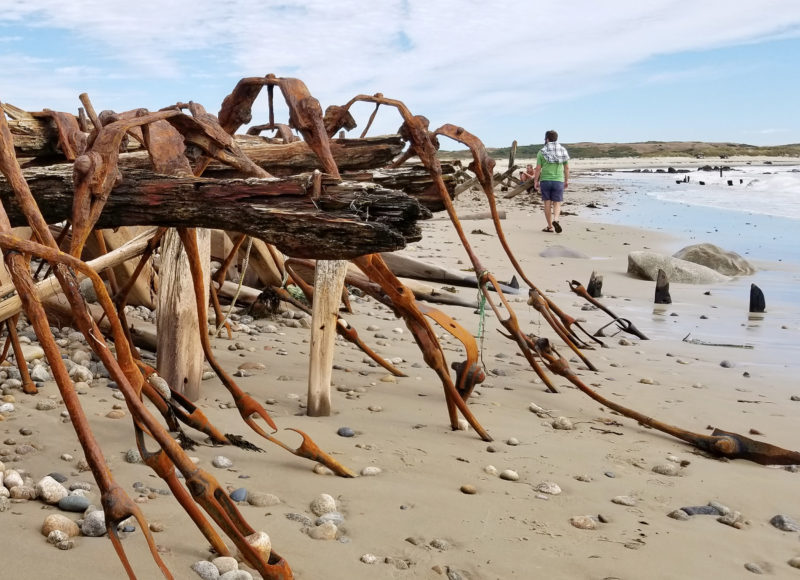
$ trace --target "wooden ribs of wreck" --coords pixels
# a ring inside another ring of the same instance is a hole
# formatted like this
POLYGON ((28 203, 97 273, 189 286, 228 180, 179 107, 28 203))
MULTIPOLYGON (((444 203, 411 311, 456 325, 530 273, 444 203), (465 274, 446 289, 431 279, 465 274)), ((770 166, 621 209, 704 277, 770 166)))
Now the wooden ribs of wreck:
MULTIPOLYGON (((430 212, 414 199, 403 193, 371 183, 323 179, 321 196, 313 201, 309 194, 310 180, 308 174, 286 178, 250 179, 219 179, 161 176, 145 170, 127 170, 111 194, 97 224, 98 228, 140 225, 216 228, 248 234, 272 244, 289 256, 323 259, 349 259, 365 254, 397 250, 422 238, 417 220, 430 218, 430 212)), ((72 167, 69 163, 51 166, 25 169, 25 177, 47 223, 57 223, 70 218, 73 200, 72 167)), ((8 184, 0 178, 0 198, 14 226, 27 225, 8 184)))

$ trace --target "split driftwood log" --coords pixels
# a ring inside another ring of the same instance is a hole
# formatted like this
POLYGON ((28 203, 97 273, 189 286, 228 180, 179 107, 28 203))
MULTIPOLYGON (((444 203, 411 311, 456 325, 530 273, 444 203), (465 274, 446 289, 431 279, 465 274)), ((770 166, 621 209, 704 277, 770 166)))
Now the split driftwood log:
MULTIPOLYGON (((287 255, 325 259, 349 259, 363 254, 396 250, 422 238, 417 220, 429 217, 430 213, 415 200, 407 195, 372 184, 353 182, 339 182, 323 179, 320 198, 312 199, 307 177, 225 180, 189 177, 170 177, 141 171, 125 171, 123 180, 113 190, 97 223, 98 228, 140 225, 156 225, 170 227, 206 227, 242 232, 274 245, 287 255)), ((73 209, 72 165, 62 164, 43 168, 28 168, 25 177, 47 222, 57 223, 69 218, 73 209)), ((0 197, 14 227, 27 224, 7 182, 0 179, 0 197)))

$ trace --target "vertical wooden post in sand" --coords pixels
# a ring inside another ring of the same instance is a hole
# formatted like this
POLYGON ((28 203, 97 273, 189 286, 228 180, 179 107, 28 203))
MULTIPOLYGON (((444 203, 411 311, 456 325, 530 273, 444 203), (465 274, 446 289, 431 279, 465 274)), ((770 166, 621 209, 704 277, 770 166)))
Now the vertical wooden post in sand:
MULTIPOLYGON (((198 331, 198 322, 194 292, 187 256, 176 230, 170 228, 161 243, 161 264, 159 272, 160 285, 158 295, 157 328, 157 370, 171 387, 193 401, 199 399, 204 357, 198 331)), ((203 288, 207 290, 204 300, 208 301, 207 293, 210 282, 208 265, 210 261, 210 234, 208 229, 196 229, 201 262, 204 270, 203 288)))
POLYGON ((312 312, 307 415, 312 416, 329 416, 331 411, 330 386, 338 310, 348 264, 346 260, 317 260, 316 265, 312 312))
POLYGON ((512 143, 509 154, 508 169, 512 171, 505 180, 504 186, 511 187, 513 184, 511 177, 513 174, 513 169, 511 169, 515 167, 515 161, 517 146, 518 145, 516 139, 512 143))

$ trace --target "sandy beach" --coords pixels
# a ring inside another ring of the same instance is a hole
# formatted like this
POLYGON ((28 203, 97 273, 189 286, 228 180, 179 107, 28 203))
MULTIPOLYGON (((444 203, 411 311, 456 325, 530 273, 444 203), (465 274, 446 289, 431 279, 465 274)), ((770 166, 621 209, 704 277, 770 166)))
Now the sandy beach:
MULTIPOLYGON (((199 406, 222 432, 241 435, 265 450, 261 453, 208 445, 203 435, 189 432, 200 445, 188 454, 230 491, 245 487, 250 496, 272 494, 266 505, 239 504, 252 528, 265 531, 299 579, 603 579, 744 578, 759 572, 778 578, 797 578, 800 572, 788 562, 800 556, 800 508, 797 503, 798 470, 716 459, 660 432, 642 426, 599 405, 562 378, 553 379, 560 393, 550 394, 489 310, 480 347, 487 378, 470 399, 470 409, 495 440, 483 443, 473 430, 451 431, 440 380, 428 367, 404 323, 372 299, 353 297, 354 314, 345 316, 365 341, 409 376, 394 378, 350 344, 337 339, 333 380, 333 416, 322 418, 305 417, 309 330, 284 326, 285 318, 251 321, 230 340, 215 338, 214 351, 230 373, 244 364, 249 371, 236 381, 266 407, 280 429, 276 436, 294 446, 300 438, 287 428, 302 429, 333 457, 356 472, 377 466, 379 473, 348 479, 317 473, 312 462, 295 457, 246 428, 218 379, 205 380, 199 406), (312 539, 315 518, 309 506, 321 494, 332 495, 343 518, 336 540, 312 539), (714 501, 741 515, 720 523, 721 511, 676 520, 667 515, 683 507, 705 506, 714 501), (782 531, 769 522, 777 514, 798 525, 795 531, 782 531), (587 515, 595 529, 579 529, 570 522, 587 515), (554 429, 553 420, 567 417, 574 429, 554 429), (211 465, 217 455, 233 462, 227 469, 211 465), (503 470, 514 470, 518 480, 501 479, 503 470), (351 438, 336 434, 344 426, 355 432, 351 438)), ((666 253, 700 241, 666 232, 601 222, 592 207, 610 204, 611 190, 592 175, 597 170, 652 165, 695 167, 720 160, 602 160, 576 161, 565 202, 562 234, 544 233, 541 206, 528 194, 499 202, 506 236, 526 274, 561 307, 593 332, 611 320, 569 290, 568 280, 587 282, 593 270, 604 276, 602 302, 620 316, 630 319, 650 340, 606 329, 605 347, 584 351, 599 371, 587 370, 527 302, 527 291, 508 297, 523 332, 551 338, 583 381, 614 401, 672 425, 707 435, 713 426, 800 451, 798 361, 791 348, 800 338, 797 303, 770 307, 761 321, 747 319, 749 277, 715 285, 671 284, 673 304, 653 312, 654 282, 635 279, 626 274, 628 252, 645 249, 666 253), (683 342, 687 335, 710 342, 754 346, 741 348, 683 342), (582 256, 564 258, 564 248, 582 256)), ((106 414, 125 405, 101 377, 78 392, 116 481, 137 501, 156 530, 155 540, 175 578, 198 578, 191 565, 212 557, 207 542, 148 467, 125 460, 135 443, 129 415, 114 420, 106 414)), ((11 502, 0 515, 0 578, 78 577, 91 580, 125 576, 108 538, 76 536, 72 550, 57 550, 41 533, 42 521, 58 509, 35 500, 11 502)), ((52 380, 35 398, 5 387, 3 401, 15 407, 0 420, 0 463, 37 481, 53 471, 65 475, 65 484, 93 481, 77 467, 83 455, 52 380), (43 398, 58 403, 50 410, 36 409, 43 398)), ((436 218, 422 224, 423 238, 402 253, 456 270, 471 267, 450 223, 436 218)), ((503 282, 515 275, 489 219, 462 222, 482 265, 503 282)), ((126 533, 123 543, 139 579, 160 577, 139 529, 126 533)), ((473 308, 436 306, 476 335, 480 319, 473 308)), ((755 260, 759 270, 780 271, 784 280, 799 278, 800 263, 755 260)), ((488 209, 481 193, 462 193, 455 206, 461 215, 488 209)), ((436 327, 449 363, 463 358, 459 343, 436 327)), ((477 290, 459 287, 457 295, 476 300, 477 290)), ((764 162, 749 158, 723 160, 728 165, 764 162)), ((100 497, 93 485, 88 498, 96 505, 100 497)), ((76 522, 83 514, 63 513, 76 522)))

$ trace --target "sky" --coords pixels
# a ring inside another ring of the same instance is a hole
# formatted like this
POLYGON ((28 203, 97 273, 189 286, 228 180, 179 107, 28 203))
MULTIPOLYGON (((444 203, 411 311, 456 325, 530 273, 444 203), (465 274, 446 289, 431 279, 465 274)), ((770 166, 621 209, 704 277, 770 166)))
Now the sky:
MULTIPOLYGON (((269 74, 302 79, 323 107, 346 103, 353 95, 379 93, 405 102, 411 112, 429 117, 432 129, 446 123, 461 125, 491 147, 540 143, 546 130, 557 129, 561 142, 710 141, 770 145, 800 143, 800 0, 569 0, 553 1, 433 0, 0 0, 0 100, 34 112, 46 108, 77 113, 79 93, 88 92, 95 109, 122 111, 142 107, 154 110, 182 101, 196 101, 214 114, 240 78, 269 74)), ((395 111, 382 108, 369 135, 395 132, 402 121, 395 111)), ((374 106, 362 103, 351 110, 360 126, 348 136, 358 137, 374 106)), ((266 90, 255 104, 253 124, 267 122, 266 90)), ((276 108, 276 122, 288 122, 283 104, 276 108)), ((442 149, 460 148, 443 140, 442 149)))

